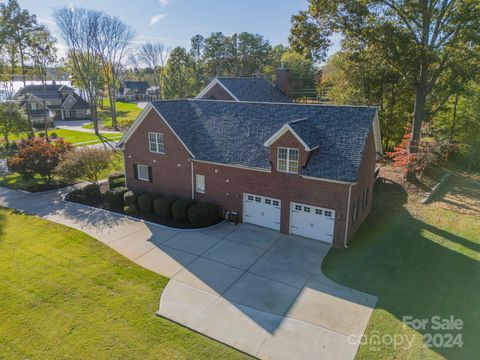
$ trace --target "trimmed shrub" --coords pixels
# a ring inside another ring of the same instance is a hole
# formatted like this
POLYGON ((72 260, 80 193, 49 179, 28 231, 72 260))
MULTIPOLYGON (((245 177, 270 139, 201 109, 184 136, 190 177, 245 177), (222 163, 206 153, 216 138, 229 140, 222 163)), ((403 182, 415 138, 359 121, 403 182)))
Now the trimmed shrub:
POLYGON ((179 221, 187 221, 188 219, 188 209, 195 203, 193 200, 189 199, 179 199, 175 201, 174 201, 172 205, 172 216, 174 220, 179 221))
POLYGON ((113 180, 121 178, 125 178, 125 174, 122 172, 116 172, 108 175, 108 180, 109 182, 113 180))
POLYGON ((118 178, 110 180, 109 181, 109 188, 112 189, 120 187, 125 187, 125 179, 123 178, 118 178))
POLYGON ((59 137, 57 133, 55 132, 51 132, 50 137, 52 139, 58 139, 59 137))
POLYGON ((194 226, 199 227, 205 227, 214 224, 218 220, 219 216, 219 210, 217 205, 212 203, 199 203, 201 204, 196 204, 192 206, 188 209, 188 219, 190 223, 194 226))
POLYGON ((143 193, 138 196, 137 199, 138 208, 143 212, 151 212, 153 209, 153 204, 155 199, 159 196, 158 194, 150 193, 143 193))
POLYGON ((172 215, 172 205, 175 200, 177 200, 177 198, 172 196, 163 196, 165 197, 160 197, 154 200, 154 210, 156 214, 157 215, 162 218, 170 218, 172 215))
POLYGON ((133 205, 129 205, 124 207, 124 212, 128 215, 136 214, 138 211, 138 209, 136 205, 134 203, 133 205))
POLYGON ((129 189, 123 187, 119 187, 112 190, 108 190, 105 194, 105 198, 107 206, 110 208, 118 208, 123 206, 124 205, 123 198, 124 200, 124 195, 128 190, 129 189))
POLYGON ((81 189, 83 192, 86 199, 95 199, 100 197, 101 195, 100 188, 98 184, 90 184, 86 185, 81 189))
POLYGON ((137 198, 137 194, 136 194, 132 191, 128 191, 124 193, 124 204, 127 206, 132 206, 132 205, 136 207, 137 198))
POLYGON ((74 202, 84 202, 86 199, 83 189, 75 189, 67 194, 65 197, 66 200, 74 202))

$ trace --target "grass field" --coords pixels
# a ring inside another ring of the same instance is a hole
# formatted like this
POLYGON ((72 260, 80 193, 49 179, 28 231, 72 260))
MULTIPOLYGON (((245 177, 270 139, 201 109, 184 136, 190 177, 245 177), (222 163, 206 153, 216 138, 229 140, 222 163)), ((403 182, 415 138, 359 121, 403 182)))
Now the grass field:
MULTIPOLYGON (((138 107, 136 103, 116 102, 117 116, 118 125, 122 128, 128 128, 135 120, 138 116, 142 110, 138 107)), ((112 120, 111 113, 109 109, 109 104, 108 100, 104 100, 104 109, 99 109, 99 116, 101 120, 102 124, 104 128, 112 128, 112 120)), ((93 128, 93 123, 84 125, 84 128, 93 128)))
MULTIPOLYGON (((90 145, 103 142, 98 136, 93 133, 62 129, 54 129, 49 131, 50 137, 52 133, 56 133, 60 137, 64 138, 64 140, 74 144, 83 145, 90 145)), ((103 134, 102 137, 105 140, 119 140, 124 134, 103 134)), ((23 138, 27 138, 27 134, 19 134, 21 135, 11 136, 9 141, 18 140, 23 138)), ((43 135, 45 133, 42 131, 38 131, 34 133, 37 136, 43 135)), ((4 140, 1 138, 0 136, 0 140, 4 140)))
POLYGON ((247 356, 162 318, 156 317, 160 295, 168 280, 140 267, 94 239, 78 231, 34 217, 0 209, 0 358, 5 359, 180 359, 241 359, 247 356))
MULTIPOLYGON (((424 205, 408 200, 403 188, 395 183, 381 183, 375 190, 374 210, 345 251, 335 249, 329 253, 323 265, 323 271, 330 278, 342 284, 378 296, 378 303, 367 328, 365 339, 375 339, 375 335, 396 334, 414 339, 413 346, 409 348, 406 342, 398 346, 386 345, 375 346, 367 343, 361 346, 357 355, 357 359, 477 359, 480 352, 478 337, 480 325, 480 212, 470 214, 466 211, 452 211, 450 206, 443 208, 436 204, 424 205), (430 319, 436 315, 446 319, 452 315, 465 323, 461 331, 436 331, 427 326, 425 330, 416 331, 410 327, 404 327, 402 321, 404 315, 419 319, 430 319), (427 349, 423 345, 423 335, 439 333, 461 334, 464 345, 460 347, 427 349)), ((478 204, 480 197, 480 182, 472 181, 466 186, 452 186, 449 190, 457 196, 458 204, 464 208, 469 202, 478 204)))
MULTIPOLYGON (((0 176, 0 186, 6 187, 19 190, 24 190, 34 192, 47 190, 65 186, 69 184, 67 184, 57 177, 54 178, 52 183, 48 185, 44 184, 43 180, 37 175, 32 179, 28 180, 24 180, 19 174, 10 174, 5 176, 0 176)), ((109 168, 103 171, 100 177, 102 179, 107 177, 110 173, 124 170, 124 162, 122 153, 116 152, 112 157, 112 162, 109 168)))

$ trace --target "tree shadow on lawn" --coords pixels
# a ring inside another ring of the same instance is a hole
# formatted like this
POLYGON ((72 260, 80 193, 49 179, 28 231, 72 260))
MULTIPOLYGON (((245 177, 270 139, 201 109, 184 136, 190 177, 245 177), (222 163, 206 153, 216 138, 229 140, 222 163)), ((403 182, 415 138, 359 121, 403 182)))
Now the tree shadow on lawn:
MULTIPOLYGON (((462 330, 435 330, 431 328, 431 322, 423 329, 417 330, 418 348, 408 350, 380 344, 381 351, 397 357, 399 351, 405 352, 407 357, 416 357, 427 355, 428 349, 420 347, 423 342, 419 336, 440 333, 462 334, 464 343, 463 347, 437 347, 430 349, 438 354, 447 358, 475 358, 480 351, 478 332, 480 328, 480 312, 477 305, 480 294, 480 245, 470 239, 462 237, 413 217, 406 207, 407 195, 401 186, 392 182, 378 184, 375 190, 375 202, 372 213, 361 229, 352 240, 348 250, 344 251, 333 249, 323 263, 323 271, 331 279, 341 284, 378 296, 377 308, 366 331, 366 335, 371 335, 374 331, 381 336, 386 333, 412 335, 416 332, 402 329, 403 316, 410 316, 416 319, 430 319, 437 315, 443 319, 452 316, 463 321, 464 325, 462 330), (389 320, 380 310, 384 311, 394 316, 398 321, 389 320)), ((366 357, 378 355, 378 348, 367 345, 361 349, 366 357)), ((422 211, 433 211, 434 209, 424 207, 422 211)))

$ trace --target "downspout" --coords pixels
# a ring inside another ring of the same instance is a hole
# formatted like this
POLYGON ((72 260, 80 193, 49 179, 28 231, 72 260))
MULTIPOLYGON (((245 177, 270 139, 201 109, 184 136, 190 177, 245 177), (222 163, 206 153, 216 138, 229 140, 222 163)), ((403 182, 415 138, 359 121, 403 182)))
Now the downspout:
POLYGON ((191 164, 191 185, 192 183, 191 192, 192 200, 194 200, 194 174, 193 163, 192 159, 189 160, 191 164))
POLYGON ((347 207, 347 214, 345 228, 344 247, 344 248, 348 248, 347 243, 347 238, 348 224, 350 217, 350 208, 351 196, 352 184, 349 184, 348 198, 347 207))

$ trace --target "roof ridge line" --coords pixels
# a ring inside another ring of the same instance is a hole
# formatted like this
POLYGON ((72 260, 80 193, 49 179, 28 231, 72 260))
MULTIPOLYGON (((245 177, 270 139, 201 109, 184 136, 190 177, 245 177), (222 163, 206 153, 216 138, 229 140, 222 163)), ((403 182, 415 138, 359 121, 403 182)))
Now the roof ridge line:
POLYGON ((308 120, 308 118, 306 117, 302 118, 301 118, 289 121, 288 124, 298 123, 299 122, 308 120))

